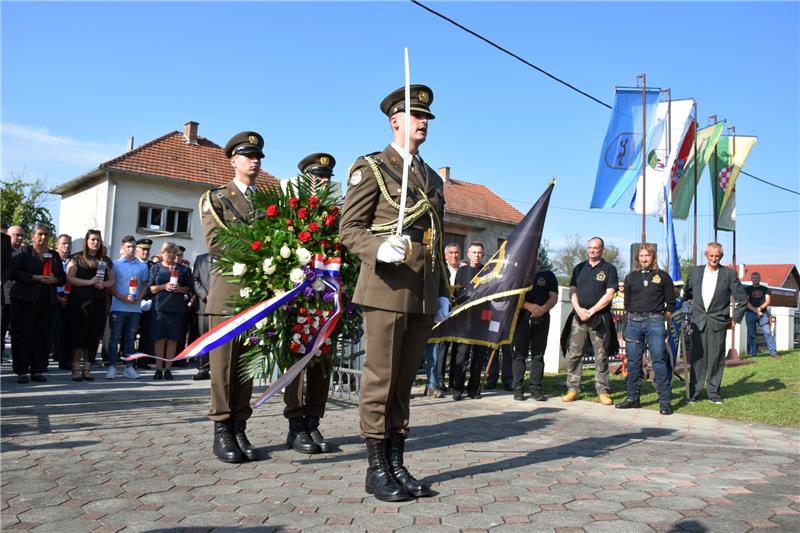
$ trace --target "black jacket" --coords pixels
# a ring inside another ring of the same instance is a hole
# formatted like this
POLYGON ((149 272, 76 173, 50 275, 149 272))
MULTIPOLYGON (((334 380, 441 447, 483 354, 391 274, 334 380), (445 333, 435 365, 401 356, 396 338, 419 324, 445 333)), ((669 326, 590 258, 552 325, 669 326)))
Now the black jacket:
POLYGON ((56 303, 56 286, 66 284, 66 276, 59 255, 54 250, 50 250, 51 272, 59 283, 52 285, 46 285, 33 280, 33 275, 42 275, 43 261, 30 245, 25 245, 19 253, 12 258, 11 265, 11 277, 15 282, 11 289, 10 294, 11 299, 16 299, 29 302, 41 302, 56 303))
POLYGON ((708 325, 713 331, 720 331, 728 328, 731 320, 740 323, 744 315, 748 298, 746 292, 741 284, 735 271, 720 265, 715 292, 707 309, 702 298, 702 284, 706 266, 702 265, 691 268, 684 290, 685 300, 692 300, 692 322, 701 332, 708 325), (732 297, 735 305, 732 317, 730 308, 732 297))

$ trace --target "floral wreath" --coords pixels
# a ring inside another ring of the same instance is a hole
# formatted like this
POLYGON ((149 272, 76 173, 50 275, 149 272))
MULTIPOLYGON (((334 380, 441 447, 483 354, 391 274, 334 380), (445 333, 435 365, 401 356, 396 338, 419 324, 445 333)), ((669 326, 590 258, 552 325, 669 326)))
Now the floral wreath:
POLYGON ((335 295, 333 290, 316 277, 311 258, 320 253, 325 259, 338 258, 341 262, 339 276, 343 309, 334 331, 321 347, 320 356, 332 357, 332 339, 339 337, 356 341, 363 333, 360 308, 351 301, 359 266, 358 259, 339 242, 339 200, 326 183, 305 175, 287 183, 286 189, 275 187, 255 192, 252 198, 255 217, 250 223, 234 222, 218 230, 217 239, 224 252, 212 268, 243 287, 227 301, 235 314, 251 306, 285 293, 307 280, 314 281, 294 298, 260 321, 240 339, 246 350, 240 357, 240 373, 244 379, 271 375, 276 366, 284 371, 309 348, 321 325, 334 311, 335 295))

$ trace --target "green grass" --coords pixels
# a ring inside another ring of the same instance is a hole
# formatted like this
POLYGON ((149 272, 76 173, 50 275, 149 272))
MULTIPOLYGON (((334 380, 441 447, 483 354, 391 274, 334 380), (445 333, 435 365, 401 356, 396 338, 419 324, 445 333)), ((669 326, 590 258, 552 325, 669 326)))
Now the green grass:
MULTIPOLYGON (((677 412, 717 418, 724 418, 759 423, 792 427, 800 427, 800 361, 800 350, 781 352, 780 358, 772 358, 767 353, 747 358, 753 363, 725 368, 721 392, 724 401, 722 405, 711 404, 703 391, 703 401, 691 404, 686 401, 684 383, 673 377, 673 407, 677 412)), ((565 393, 564 379, 563 375, 545 375, 542 392, 549 395, 559 396, 565 393)), ((644 381, 640 399, 644 408, 658 410, 658 397, 652 382, 644 381)), ((581 399, 593 400, 595 396, 593 369, 586 368, 582 376, 581 399)), ((612 397, 616 403, 626 399, 625 382, 621 375, 611 375, 612 397)))

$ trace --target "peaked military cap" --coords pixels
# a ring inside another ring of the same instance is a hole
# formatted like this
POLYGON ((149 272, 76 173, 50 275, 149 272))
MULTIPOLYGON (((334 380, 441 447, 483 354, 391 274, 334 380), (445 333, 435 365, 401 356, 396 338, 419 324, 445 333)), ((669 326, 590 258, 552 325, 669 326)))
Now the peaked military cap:
POLYGON ((150 249, 152 245, 153 241, 151 239, 147 238, 143 238, 136 241, 136 246, 140 248, 146 249, 150 249))
POLYGON ((262 150, 264 145, 264 141, 262 136, 256 132, 250 131, 246 131, 234 135, 228 142, 225 147, 224 152, 227 158, 231 158, 235 155, 244 154, 255 154, 264 159, 264 154, 262 150))
POLYGON ((315 153, 307 156, 298 163, 298 168, 302 173, 306 173, 318 175, 320 174, 333 176, 333 168, 336 163, 335 159, 332 155, 325 153, 315 153))
POLYGON ((178 249, 181 254, 185 253, 186 249, 184 246, 180 246, 179 244, 178 249))
MULTIPOLYGON (((419 84, 414 84, 410 86, 410 103, 412 112, 419 112, 425 114, 430 119, 436 118, 431 112, 429 107, 433 100, 433 91, 427 86, 419 84)), ((389 117, 399 112, 405 112, 405 88, 401 87, 390 94, 381 102, 380 107, 381 111, 389 117)))

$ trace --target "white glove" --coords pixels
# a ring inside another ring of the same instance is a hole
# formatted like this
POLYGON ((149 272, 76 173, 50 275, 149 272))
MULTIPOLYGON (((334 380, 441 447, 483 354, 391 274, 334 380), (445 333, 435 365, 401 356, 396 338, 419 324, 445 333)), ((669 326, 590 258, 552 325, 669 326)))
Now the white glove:
POLYGON ((390 235, 384 243, 381 244, 378 250, 376 258, 378 261, 386 263, 399 263, 405 260, 407 250, 410 245, 410 241, 405 238, 394 235, 390 235))
POLYGON ((435 316, 435 322, 440 322, 444 320, 449 317, 450 311, 450 300, 446 297, 440 296, 438 299, 438 309, 435 316))
POLYGON ((152 306, 152 300, 141 300, 140 305, 141 311, 146 312, 150 310, 152 306))

